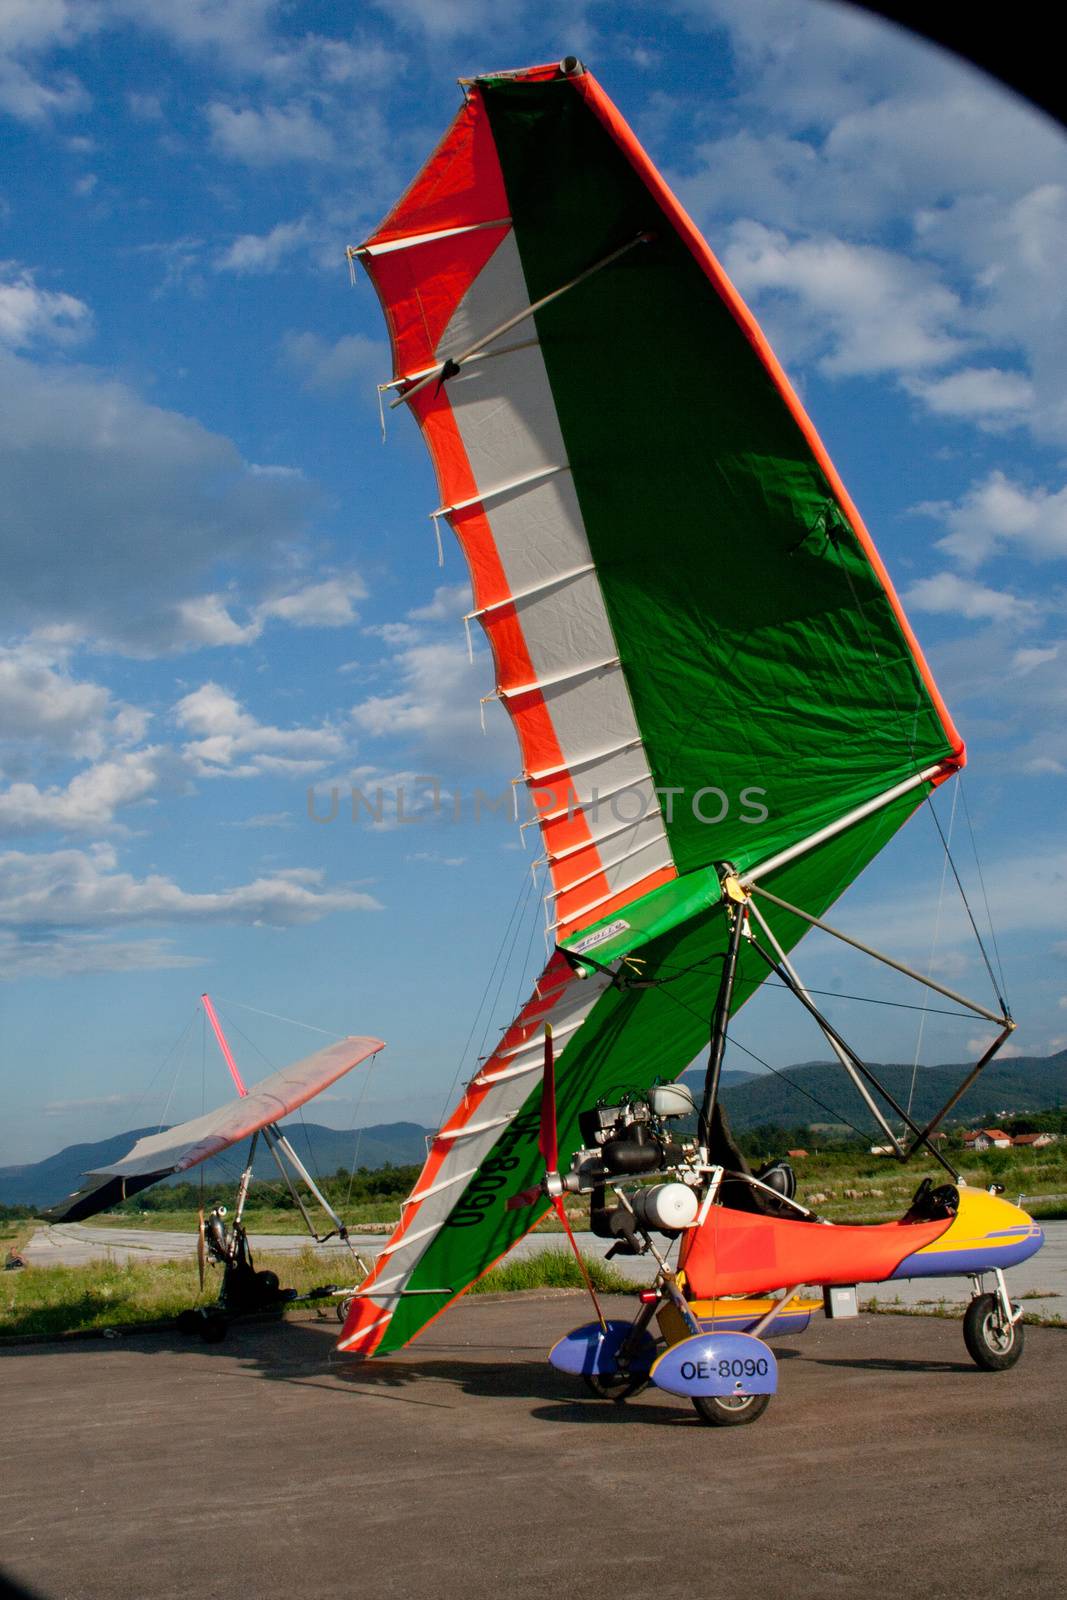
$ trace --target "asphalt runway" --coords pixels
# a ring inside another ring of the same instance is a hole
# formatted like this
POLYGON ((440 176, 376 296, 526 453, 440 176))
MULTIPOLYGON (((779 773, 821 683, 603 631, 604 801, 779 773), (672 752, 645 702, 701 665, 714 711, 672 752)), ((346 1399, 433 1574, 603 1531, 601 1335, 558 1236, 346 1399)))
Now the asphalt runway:
POLYGON ((771 1341, 781 1361, 780 1392, 761 1421, 735 1430, 703 1427, 688 1402, 651 1389, 621 1406, 597 1400, 544 1361, 550 1343, 589 1314, 581 1294, 466 1299, 400 1356, 360 1365, 335 1354, 336 1322, 240 1325, 217 1347, 168 1335, 30 1346, 0 1355, 0 1401, 7 1467, 2 1490, 3 1565, 7 1574, 49 1600, 89 1600, 389 1596, 666 1600, 893 1596, 895 1600, 1063 1596, 1067 1583, 1064 1506, 1067 1331, 1028 1327, 1023 1361, 1009 1373, 983 1374, 966 1358, 958 1321, 886 1315, 814 1325, 803 1337, 771 1341))

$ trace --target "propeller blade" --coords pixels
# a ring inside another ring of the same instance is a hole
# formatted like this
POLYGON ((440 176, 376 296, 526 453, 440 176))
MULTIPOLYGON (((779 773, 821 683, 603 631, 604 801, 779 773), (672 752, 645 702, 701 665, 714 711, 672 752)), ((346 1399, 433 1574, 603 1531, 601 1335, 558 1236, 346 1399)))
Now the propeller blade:
POLYGON ((197 1256, 200 1292, 203 1293, 205 1286, 206 1250, 205 1235, 205 1223, 203 1206, 201 1205, 198 1212, 197 1256))
POLYGON ((553 1039, 551 1025, 545 1024, 544 1074, 543 1078, 539 1148, 549 1173, 557 1173, 559 1164, 553 1039))
POLYGON ((534 1204, 544 1196, 543 1186, 539 1185, 509 1196, 505 1203, 505 1210, 515 1210, 524 1208, 534 1204))

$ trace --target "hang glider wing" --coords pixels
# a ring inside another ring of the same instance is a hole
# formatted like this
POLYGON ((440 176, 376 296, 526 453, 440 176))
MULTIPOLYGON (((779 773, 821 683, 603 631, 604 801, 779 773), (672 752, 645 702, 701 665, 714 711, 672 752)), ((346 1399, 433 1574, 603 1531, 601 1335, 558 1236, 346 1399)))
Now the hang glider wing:
POLYGON ((135 1194, 166 1177, 189 1170, 294 1111, 383 1047, 382 1041, 367 1037, 349 1037, 282 1069, 250 1088, 246 1095, 200 1117, 138 1140, 128 1154, 116 1163, 86 1175, 91 1182, 43 1215, 51 1222, 82 1221, 135 1194))
MULTIPOLYGON (((474 80, 445 140, 358 255, 378 290, 392 338, 395 396, 415 413, 437 472, 441 515, 454 529, 470 569, 475 611, 492 647, 498 692, 512 718, 550 873, 555 952, 532 997, 437 1138, 401 1224, 346 1326, 341 1347, 366 1354, 396 1349, 514 1242, 537 1215, 504 1211, 504 1198, 535 1180, 541 1026, 553 1023, 563 1162, 577 1145, 577 1112, 614 1090, 676 1076, 705 1042, 717 958, 725 944, 719 868, 725 862, 816 914, 840 894, 932 788, 963 765, 964 750, 875 548, 810 421, 747 307, 615 108, 585 69, 552 66, 474 80), (621 989, 611 980, 621 958, 637 959, 657 987, 621 989)), ((804 927, 782 912, 768 919, 785 949, 804 927)), ((761 974, 743 962, 734 1006, 752 994, 761 974)))

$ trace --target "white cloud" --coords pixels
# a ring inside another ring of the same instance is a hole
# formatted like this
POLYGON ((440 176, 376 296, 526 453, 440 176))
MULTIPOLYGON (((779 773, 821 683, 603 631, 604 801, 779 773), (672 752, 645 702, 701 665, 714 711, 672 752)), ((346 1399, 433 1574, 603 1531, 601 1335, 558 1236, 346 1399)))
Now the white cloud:
POLYGON ((99 7, 90 0, 6 0, 0 12, 0 109, 21 121, 39 125, 53 116, 73 113, 86 108, 89 99, 81 83, 70 73, 59 72, 46 79, 40 76, 38 59, 54 48, 70 48, 85 34, 93 31, 100 23, 99 7))
POLYGON ((332 727, 283 729, 262 723, 244 709, 235 696, 217 684, 209 682, 182 698, 175 707, 175 717, 181 727, 193 737, 183 746, 183 753, 200 776, 250 777, 269 772, 293 775, 318 771, 327 760, 344 752, 345 739, 332 727))
POLYGON ((471 587, 468 581, 460 584, 440 586, 435 589, 433 600, 426 605, 411 609, 407 615, 413 621, 431 621, 450 622, 459 621, 472 607, 471 587))
POLYGON ((484 659, 472 666, 462 643, 423 642, 403 647, 394 655, 392 665, 399 687, 395 694, 369 697, 352 708, 352 717, 357 726, 373 736, 396 735, 405 738, 417 737, 421 747, 449 748, 455 740, 473 742, 480 729, 479 697, 486 692, 484 659))
POLYGON ((965 343, 949 330, 959 315, 959 297, 937 279, 936 273, 894 252, 873 246, 851 244, 835 237, 793 238, 755 222, 740 222, 733 227, 723 259, 729 274, 760 309, 768 300, 772 309, 778 297, 786 297, 794 331, 787 341, 797 354, 798 339, 827 374, 839 376, 913 371, 944 364, 965 349, 965 343))
POLYGON ((331 160, 335 153, 333 136, 328 128, 318 120, 309 106, 297 103, 280 106, 269 105, 260 111, 252 107, 236 108, 220 102, 214 102, 206 108, 213 146, 219 154, 251 166, 269 166, 295 162, 319 162, 331 160))
MULTIPOLYGON (((976 1059, 983 1055, 990 1047, 998 1036, 998 1032, 991 1030, 987 1035, 977 1035, 968 1039, 966 1048, 976 1059)), ((997 1053, 996 1061, 1022 1057, 1027 1053, 1022 1047, 1009 1041, 1002 1045, 997 1053)))
POLYGON ((996 469, 983 480, 973 485, 958 502, 925 503, 915 509, 942 521, 950 531, 937 545, 967 569, 974 569, 999 552, 1009 550, 1038 562, 1067 558, 1067 487, 1055 492, 1039 487, 1028 489, 996 469))
POLYGON ((66 786, 42 789, 28 781, 15 782, 0 794, 0 829, 12 835, 23 835, 47 831, 98 833, 115 827, 115 815, 120 808, 146 800, 160 782, 158 746, 96 763, 74 776, 66 786))
POLYGON ((265 600, 256 609, 257 619, 276 619, 298 627, 336 627, 354 624, 359 619, 352 602, 366 597, 368 591, 358 574, 348 573, 306 585, 300 589, 265 600))
POLYGON ((997 421, 1021 421, 1033 406, 1034 389, 1030 380, 1022 374, 995 368, 964 368, 945 377, 934 379, 911 377, 904 379, 904 387, 931 411, 941 415, 997 421))
MULTIPOLYGON (((34 741, 75 756, 94 757, 103 750, 105 725, 115 708, 108 690, 100 684, 75 679, 67 669, 64 646, 38 638, 31 638, 13 646, 0 646, 0 740, 34 741)), ((136 738, 143 733, 127 720, 123 727, 136 738)))
POLYGON ((309 220, 305 216, 293 222, 280 223, 263 235, 248 234, 240 236, 215 260, 215 271, 230 272, 240 275, 265 274, 276 271, 284 260, 306 245, 309 235, 309 220))
POLYGON ((347 335, 332 344, 314 332, 293 332, 285 333, 282 342, 282 352, 287 363, 302 376, 305 389, 327 393, 335 392, 355 381, 374 380, 388 370, 388 357, 385 345, 362 334, 347 335))
POLYGON ((366 597, 366 586, 357 574, 350 573, 321 579, 290 591, 275 594, 252 607, 247 621, 241 623, 231 613, 226 597, 217 593, 205 594, 180 602, 176 609, 179 624, 175 639, 176 647, 187 648, 246 645, 258 640, 268 622, 277 621, 296 627, 335 627, 353 625, 359 620, 352 601, 366 597))
POLYGON ((232 826, 243 829, 267 829, 288 828, 293 825, 293 817, 291 812, 285 811, 273 813, 261 813, 231 824, 232 826))
MULTIPOLYGON (((49 933, 42 936, 22 936, 0 929, 0 981, 14 982, 30 978, 48 978, 188 968, 201 965, 203 958, 182 954, 165 938, 147 938, 136 940, 113 940, 97 933, 49 933)), ((44 1107, 46 1115, 59 1114, 62 1105, 44 1107)), ((69 1102, 69 1107, 88 1106, 91 1102, 69 1102)), ((122 1102, 128 1097, 112 1096, 107 1101, 122 1102)))
POLYGON ((1059 658, 1061 651, 1059 644, 1046 647, 1036 647, 1016 650, 1012 658, 1012 670, 1014 675, 1027 675, 1042 666, 1059 658))
POLYGON ((986 586, 974 580, 946 571, 915 581, 904 595, 905 604, 919 611, 956 616, 972 620, 1025 621, 1037 611, 1034 603, 986 586))
POLYGON ((37 288, 32 272, 9 262, 0 264, 0 271, 8 281, 0 281, 0 343, 11 349, 22 349, 41 341, 68 347, 89 337, 93 327, 92 313, 84 302, 66 293, 37 288))
POLYGON ((249 643, 258 638, 262 630, 259 622, 255 620, 245 624, 238 623, 231 615, 222 596, 214 592, 181 601, 177 608, 180 627, 179 642, 187 647, 210 646, 231 646, 249 643))
POLYGON ((364 891, 325 888, 321 870, 304 868, 276 870, 251 882, 212 892, 188 892, 164 875, 152 874, 142 880, 119 870, 115 850, 99 844, 88 851, 70 849, 38 854, 10 851, 0 854, 0 924, 31 930, 92 927, 103 928, 150 923, 222 923, 286 927, 314 922, 333 912, 378 910, 380 904, 364 891))

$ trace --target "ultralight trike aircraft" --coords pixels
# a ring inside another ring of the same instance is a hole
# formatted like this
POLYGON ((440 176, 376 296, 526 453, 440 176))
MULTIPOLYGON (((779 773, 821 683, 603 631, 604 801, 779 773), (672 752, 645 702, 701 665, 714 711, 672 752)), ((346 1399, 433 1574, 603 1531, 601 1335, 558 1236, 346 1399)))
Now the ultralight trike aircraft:
POLYGON ((647 1379, 692 1397, 709 1422, 748 1422, 761 1413, 777 1380, 767 1336, 801 1325, 814 1307, 800 1290, 814 1284, 832 1316, 851 1309, 857 1282, 962 1272, 976 1281, 965 1337, 979 1365, 1002 1368, 1018 1358, 1023 1332, 1002 1271, 1039 1248, 1042 1233, 1020 1209, 963 1185, 931 1135, 1015 1026, 989 961, 994 1000, 982 1006, 892 960, 888 962, 994 1026, 988 1047, 939 1115, 920 1127, 815 1005, 788 953, 825 912, 919 807, 941 828, 931 796, 963 768, 964 747, 877 551, 815 428, 750 311, 611 100, 577 58, 462 80, 463 103, 441 142, 384 221, 348 256, 371 276, 391 334, 394 375, 380 386, 383 414, 404 404, 421 427, 441 495, 432 520, 452 526, 471 572, 473 610, 492 651, 495 691, 516 727, 531 818, 543 839, 549 959, 531 995, 437 1132, 399 1225, 353 1300, 339 1347, 363 1358, 401 1349, 569 1192, 590 1194, 594 1228, 658 1263, 633 1325, 597 1321, 560 1341, 551 1359, 611 1394, 647 1379), (797 1202, 787 1169, 752 1175, 731 1145, 717 1098, 728 1020, 771 975, 814 1020, 898 1158, 923 1152, 948 1171, 940 1187, 927 1180, 900 1221, 880 1226, 826 1225, 797 1202), (671 1134, 685 1097, 669 1086, 709 1042, 712 1056, 694 1138, 671 1134), (655 1240, 680 1236, 679 1266, 670 1270, 655 1240))

